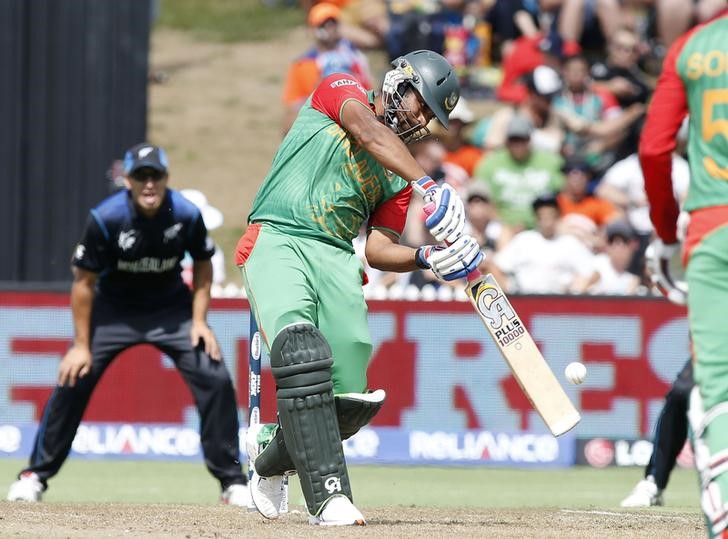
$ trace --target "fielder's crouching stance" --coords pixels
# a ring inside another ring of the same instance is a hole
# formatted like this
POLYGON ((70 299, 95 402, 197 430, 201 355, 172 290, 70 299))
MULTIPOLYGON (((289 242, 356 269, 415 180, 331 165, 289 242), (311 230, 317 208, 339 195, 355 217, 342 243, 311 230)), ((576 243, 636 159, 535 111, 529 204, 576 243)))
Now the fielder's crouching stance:
POLYGON ((309 98, 275 156, 273 164, 254 201, 248 228, 238 244, 236 262, 240 266, 250 303, 270 355, 276 385, 279 425, 256 425, 249 429, 245 444, 254 466, 250 493, 258 511, 267 518, 278 518, 285 473, 298 472, 311 523, 321 525, 364 525, 364 518, 354 503, 341 442, 371 421, 384 402, 384 390, 367 391, 366 372, 372 349, 362 288, 363 270, 350 242, 367 221, 366 256, 370 266, 387 271, 407 272, 427 268, 444 281, 464 277, 483 260, 476 240, 464 233, 464 206, 454 189, 436 186, 412 157, 404 144, 429 134, 426 124, 435 117, 447 128, 448 116, 459 99, 459 84, 450 64, 441 56, 430 51, 416 51, 394 61, 395 68, 386 75, 381 95, 365 91, 350 74, 334 74, 325 78, 309 98), (437 241, 446 241, 448 246, 425 246, 415 249, 399 244, 412 191, 409 182, 417 180, 437 208, 425 222, 437 241))

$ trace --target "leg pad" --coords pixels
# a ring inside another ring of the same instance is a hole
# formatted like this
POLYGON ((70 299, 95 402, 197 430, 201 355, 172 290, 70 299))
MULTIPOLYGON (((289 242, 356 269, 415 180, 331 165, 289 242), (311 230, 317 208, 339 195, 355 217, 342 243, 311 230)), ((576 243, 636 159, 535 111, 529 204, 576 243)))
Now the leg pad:
POLYGON ((309 324, 297 324, 283 329, 276 337, 271 347, 271 363, 273 374, 276 380, 278 412, 284 442, 298 475, 309 513, 316 516, 325 502, 332 495, 343 494, 352 499, 351 491, 338 424, 331 377, 332 353, 326 340, 317 328, 309 324))

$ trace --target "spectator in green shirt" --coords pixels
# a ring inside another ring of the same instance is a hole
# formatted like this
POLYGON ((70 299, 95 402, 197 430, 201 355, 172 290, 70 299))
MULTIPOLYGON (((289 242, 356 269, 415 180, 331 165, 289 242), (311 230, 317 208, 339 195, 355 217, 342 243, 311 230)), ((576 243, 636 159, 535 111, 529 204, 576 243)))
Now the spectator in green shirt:
POLYGON ((500 218, 503 222, 517 230, 533 228, 534 220, 531 203, 538 196, 559 191, 564 181, 561 169, 563 161, 560 155, 530 148, 530 143, 533 126, 530 120, 521 115, 515 115, 509 122, 507 126, 505 147, 487 154, 477 165, 473 181, 484 181, 489 188, 500 218))

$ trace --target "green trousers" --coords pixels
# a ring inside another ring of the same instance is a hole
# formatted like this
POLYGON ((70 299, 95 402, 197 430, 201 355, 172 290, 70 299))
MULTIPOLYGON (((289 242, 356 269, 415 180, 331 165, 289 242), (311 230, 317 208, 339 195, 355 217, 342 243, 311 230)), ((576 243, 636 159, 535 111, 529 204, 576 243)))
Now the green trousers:
MULTIPOLYGON (((687 269, 689 323, 693 342, 695 357, 695 381, 702 398, 704 412, 708 413, 713 409, 712 417, 700 438, 707 448, 712 465, 707 468, 718 474, 713 480, 720 488, 722 501, 714 500, 709 505, 720 505, 728 503, 728 472, 720 472, 716 464, 721 452, 728 450, 728 412, 717 413, 716 406, 728 401, 728 226, 721 226, 704 237, 691 253, 687 269)), ((705 509, 705 495, 703 491, 703 506, 707 519, 711 516, 705 509)))
POLYGON ((363 267, 355 254, 317 240, 284 234, 267 225, 262 225, 256 231, 249 227, 250 233, 258 235, 248 243, 252 246, 245 261, 240 267, 249 300, 268 350, 278 333, 288 325, 308 322, 317 327, 327 339, 333 354, 332 376, 335 394, 351 392, 364 392, 367 386, 366 371, 372 349, 367 317, 367 309, 362 290, 363 267))

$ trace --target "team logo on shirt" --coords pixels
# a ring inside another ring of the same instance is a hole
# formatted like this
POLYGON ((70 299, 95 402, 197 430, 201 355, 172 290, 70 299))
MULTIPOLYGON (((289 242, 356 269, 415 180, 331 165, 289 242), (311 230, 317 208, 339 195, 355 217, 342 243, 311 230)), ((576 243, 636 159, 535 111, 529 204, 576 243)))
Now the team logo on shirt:
POLYGON ((85 246, 79 243, 76 247, 74 254, 74 259, 79 260, 83 259, 85 252, 85 246))
POLYGON ((118 244, 119 248, 125 251, 131 248, 135 244, 136 240, 136 230, 131 230, 129 231, 124 231, 120 232, 118 239, 118 244))
POLYGON ((178 223, 164 230, 164 241, 165 243, 177 237, 178 234, 182 227, 182 223, 178 223))

